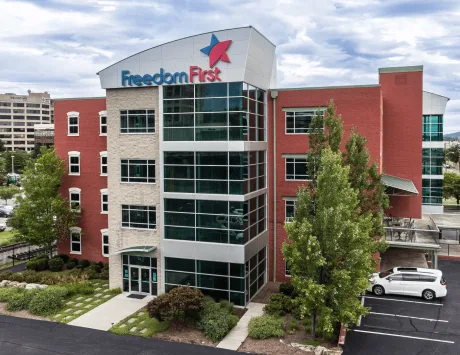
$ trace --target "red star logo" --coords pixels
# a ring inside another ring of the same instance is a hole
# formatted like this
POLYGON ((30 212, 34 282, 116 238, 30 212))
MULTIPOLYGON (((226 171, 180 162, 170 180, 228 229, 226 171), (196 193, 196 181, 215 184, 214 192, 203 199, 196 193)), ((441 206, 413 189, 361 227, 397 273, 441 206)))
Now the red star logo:
POLYGON ((209 56, 209 64, 211 68, 220 60, 224 62, 230 63, 230 60, 226 52, 232 42, 231 40, 223 41, 221 43, 213 33, 211 40, 210 45, 201 49, 200 51, 209 56))

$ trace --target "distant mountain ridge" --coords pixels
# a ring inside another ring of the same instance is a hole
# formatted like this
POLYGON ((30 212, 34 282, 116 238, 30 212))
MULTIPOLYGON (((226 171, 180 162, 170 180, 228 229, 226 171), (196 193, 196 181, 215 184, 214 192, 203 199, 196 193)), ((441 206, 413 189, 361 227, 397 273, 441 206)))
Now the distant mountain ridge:
POLYGON ((451 133, 447 134, 444 134, 444 137, 447 138, 456 138, 460 137, 460 131, 458 132, 451 133))

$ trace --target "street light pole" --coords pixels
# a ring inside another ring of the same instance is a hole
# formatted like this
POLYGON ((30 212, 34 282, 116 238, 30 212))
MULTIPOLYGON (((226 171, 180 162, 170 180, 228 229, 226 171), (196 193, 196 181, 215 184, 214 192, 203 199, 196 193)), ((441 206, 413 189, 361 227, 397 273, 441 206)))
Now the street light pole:
POLYGON ((12 174, 14 174, 14 155, 11 155, 12 163, 12 174))

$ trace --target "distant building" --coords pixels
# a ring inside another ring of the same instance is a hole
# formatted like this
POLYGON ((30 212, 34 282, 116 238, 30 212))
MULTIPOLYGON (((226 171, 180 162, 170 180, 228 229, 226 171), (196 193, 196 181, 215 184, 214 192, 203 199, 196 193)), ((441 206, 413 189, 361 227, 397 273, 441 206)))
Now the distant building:
POLYGON ((34 143, 35 149, 38 153, 39 151, 41 146, 45 146, 49 147, 54 145, 54 124, 35 124, 34 127, 34 137, 35 145, 34 143))
POLYGON ((27 95, 17 95, 13 93, 0 94, 0 138, 8 151, 15 151, 17 150, 30 151, 34 150, 35 141, 34 136, 35 132, 34 127, 37 124, 50 124, 52 121, 53 109, 50 96, 47 92, 43 93, 33 93, 29 91, 27 95))

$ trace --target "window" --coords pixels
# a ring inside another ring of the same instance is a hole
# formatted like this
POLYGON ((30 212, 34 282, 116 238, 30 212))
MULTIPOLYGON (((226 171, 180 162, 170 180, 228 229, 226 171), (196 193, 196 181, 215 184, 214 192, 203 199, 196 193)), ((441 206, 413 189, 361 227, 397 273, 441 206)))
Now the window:
POLYGON ((101 213, 106 214, 108 213, 108 189, 102 189, 100 190, 101 196, 101 213))
POLYGON ((40 104, 28 103, 27 103, 26 107, 35 108, 40 108, 40 104))
POLYGON ((100 127, 100 136, 106 136, 107 134, 107 112, 105 111, 101 111, 100 113, 99 111, 100 127))
POLYGON ((102 240, 102 255, 108 257, 109 255, 109 242, 108 229, 103 229, 101 230, 102 240))
POLYGON ((299 157, 292 157, 286 158, 286 180, 302 180, 304 181, 308 179, 308 175, 306 157, 302 155, 297 156, 299 157))
POLYGON ((287 222, 291 222, 294 216, 295 206, 296 201, 294 200, 285 200, 285 221, 287 222))
POLYGON ((442 205, 443 187, 443 179, 422 179, 422 204, 442 205))
POLYGON ((155 133, 155 110, 151 109, 145 109, 143 110, 120 110, 120 133, 155 133))
POLYGON ((100 162, 101 168, 100 175, 102 176, 106 176, 108 172, 107 156, 107 152, 105 150, 104 152, 100 152, 100 162))
POLYGON ((285 276, 291 276, 291 273, 289 263, 288 265, 287 261, 285 261, 285 276))
POLYGON ((128 228, 149 229, 156 229, 156 207, 154 206, 127 205, 122 205, 122 227, 128 228))
POLYGON ((80 152, 76 152, 74 151, 68 153, 69 157, 69 175, 75 175, 79 176, 80 174, 80 152))
POLYGON ((80 209, 81 205, 81 189, 73 187, 71 188, 69 188, 69 200, 70 206, 71 208, 76 210, 80 209))
MULTIPOLYGON (((79 113, 77 112, 69 112, 68 114, 67 112, 68 122, 68 136, 78 136, 79 134, 79 113)), ((40 111, 37 112, 40 113, 40 111)))
POLYGON ((423 141, 434 141, 443 142, 443 115, 423 115, 423 125, 422 129, 423 133, 422 135, 423 141))
POLYGON ((81 239, 81 228, 77 227, 72 227, 69 229, 70 235, 70 253, 73 254, 81 254, 82 252, 81 239))
POLYGON ((286 114, 286 134, 306 134, 310 132, 310 125, 314 117, 318 115, 324 116, 325 109, 300 109, 293 111, 290 110, 284 114, 286 114))
POLYGON ((142 183, 155 183, 155 160, 126 159, 121 159, 121 182, 142 183))

